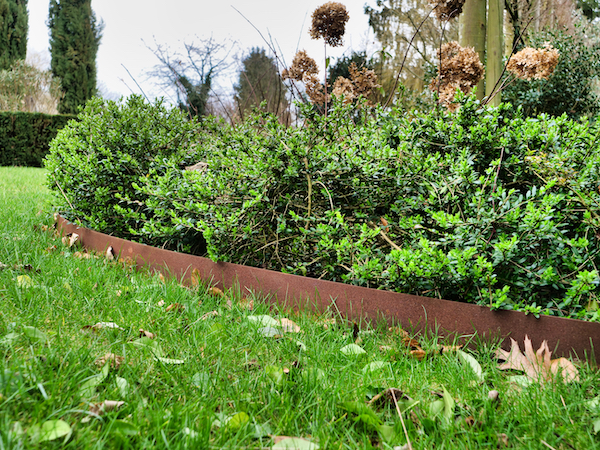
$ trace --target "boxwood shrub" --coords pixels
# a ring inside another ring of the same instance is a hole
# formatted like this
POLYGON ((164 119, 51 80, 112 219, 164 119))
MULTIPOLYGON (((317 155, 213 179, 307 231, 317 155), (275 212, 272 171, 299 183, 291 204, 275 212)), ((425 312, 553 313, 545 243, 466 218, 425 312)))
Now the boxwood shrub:
MULTIPOLYGON (((65 216, 74 221, 102 232, 131 239, 136 237, 134 232, 140 224, 123 216, 119 207, 123 201, 121 197, 136 193, 136 208, 143 209, 147 197, 136 192, 132 186, 133 182, 148 175, 151 171, 158 176, 163 174, 171 161, 183 164, 198 140, 198 123, 187 118, 181 111, 166 107, 161 100, 151 104, 144 101, 143 97, 135 95, 123 102, 109 101, 98 98, 91 99, 78 116, 78 120, 69 123, 50 144, 50 151, 44 162, 48 171, 48 187, 55 192, 59 208, 65 216)), ((145 242, 156 244, 155 239, 149 238, 145 242)))
MULTIPOLYGON (((305 107, 303 126, 285 127, 272 116, 260 113, 246 123, 232 127, 207 120, 184 165, 180 155, 148 168, 121 197, 118 207, 137 239, 171 245, 187 235, 201 233, 206 241, 208 256, 215 260, 227 261, 376 288, 477 303, 496 309, 512 309, 598 321, 600 210, 598 141, 600 127, 590 120, 572 121, 565 116, 526 118, 507 103, 496 108, 482 107, 476 99, 468 96, 455 114, 437 110, 409 117, 399 112, 334 104, 326 118, 305 107), (190 161, 204 163, 201 170, 183 170, 190 161)), ((180 248, 193 252, 193 244, 183 242, 180 248)), ((97 215, 105 220, 106 214, 98 210, 97 215)))

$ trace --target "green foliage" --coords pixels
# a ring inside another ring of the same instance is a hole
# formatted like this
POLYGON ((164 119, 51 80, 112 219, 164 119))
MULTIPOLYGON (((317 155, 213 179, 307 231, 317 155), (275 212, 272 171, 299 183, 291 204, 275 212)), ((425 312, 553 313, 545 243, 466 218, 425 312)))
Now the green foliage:
POLYGON ((234 128, 208 127, 196 157, 209 165, 206 171, 181 171, 174 160, 164 174, 141 178, 136 186, 155 217, 139 229, 131 230, 147 239, 159 234, 173 237, 187 230, 203 233, 210 258, 372 287, 475 303, 493 307, 598 320, 596 300, 600 278, 597 273, 600 200, 597 181, 600 162, 595 150, 600 129, 594 124, 571 122, 566 116, 525 119, 508 104, 495 109, 482 107, 470 97, 454 115, 422 114, 411 120, 400 114, 357 112, 336 104, 327 118, 309 113, 302 128, 285 128, 269 115, 258 116, 251 122, 234 128))
POLYGON ((525 115, 530 116, 535 116, 542 113, 558 116, 565 114, 572 118, 577 118, 584 115, 591 116, 600 111, 600 99, 597 92, 596 82, 600 73, 600 44, 596 41, 590 43, 584 32, 581 28, 577 28, 573 35, 569 35, 561 31, 547 32, 541 33, 534 36, 530 45, 534 47, 543 47, 545 43, 549 43, 560 52, 558 65, 548 80, 516 80, 507 86, 502 93, 502 99, 516 106, 521 106, 525 115))
POLYGON ((101 38, 102 24, 97 22, 91 7, 91 0, 51 0, 49 10, 49 18, 48 23, 50 30, 51 69, 54 76, 60 79, 64 95, 59 105, 59 112, 69 114, 76 114, 79 107, 84 105, 86 101, 96 95, 97 90, 96 85, 96 57, 101 38))
POLYGON ((25 60, 27 52, 28 22, 27 0, 0 0, 0 70, 8 69, 18 60, 25 60))
MULTIPOLYGON (((132 183, 152 172, 157 177, 163 175, 167 163, 171 158, 179 163, 185 162, 187 155, 197 139, 197 122, 188 120, 184 113, 176 109, 167 109, 160 100, 153 104, 146 103, 141 96, 131 96, 124 102, 107 101, 97 98, 90 100, 78 116, 79 121, 71 121, 57 136, 50 146, 50 152, 45 161, 45 166, 49 170, 48 187, 56 192, 66 216, 100 231, 131 238, 130 228, 136 229, 145 220, 144 207, 138 206, 133 217, 123 217, 119 208, 125 198, 135 193, 132 183)), ((136 200, 141 206, 148 198, 137 196, 136 200)), ((157 238, 150 243, 157 243, 157 238)))
POLYGON ((210 258, 370 287, 476 303, 496 308, 598 320, 600 212, 600 156, 597 150, 600 126, 586 121, 572 122, 567 116, 526 118, 508 103, 496 108, 482 107, 476 99, 463 97, 457 113, 435 111, 410 118, 403 112, 334 104, 327 118, 304 106, 305 121, 302 127, 285 127, 273 116, 263 112, 235 128, 205 119, 200 136, 194 123, 188 124, 180 113, 157 112, 138 98, 131 98, 126 108, 92 101, 77 122, 63 130, 55 140, 47 164, 53 189, 61 187, 74 209, 68 213, 93 228, 159 245, 197 253, 205 249, 197 244, 202 234, 210 258), (193 162, 203 162, 194 170, 181 170, 193 162))
POLYGON ((265 111, 278 115, 284 114, 287 111, 288 103, 286 98, 287 88, 282 81, 274 58, 267 55, 264 49, 258 48, 253 48, 250 52, 242 61, 243 67, 239 74, 239 78, 238 83, 234 86, 235 94, 234 98, 237 104, 240 115, 243 119, 254 107, 260 107, 265 111))
POLYGON ((0 166, 17 165, 35 167, 41 167, 43 158, 47 154, 50 142, 54 139, 60 129, 64 127, 68 121, 74 118, 74 116, 58 115, 50 115, 39 113, 13 112, 0 112, 0 166))

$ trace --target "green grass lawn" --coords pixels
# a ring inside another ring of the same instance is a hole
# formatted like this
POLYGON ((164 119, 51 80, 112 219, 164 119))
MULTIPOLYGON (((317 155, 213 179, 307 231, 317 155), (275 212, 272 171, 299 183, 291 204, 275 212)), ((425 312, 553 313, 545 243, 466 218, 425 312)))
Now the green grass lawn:
POLYGON ((585 449, 600 448, 600 401, 600 375, 595 367, 578 362, 579 381, 566 384, 559 381, 522 387, 514 373, 499 371, 492 344, 479 343, 465 352, 481 365, 483 374, 476 374, 476 363, 463 360, 455 350, 440 354, 435 337, 416 337, 428 356, 421 360, 412 357, 400 329, 356 329, 331 313, 317 317, 270 309, 258 299, 242 299, 234 293, 210 296, 206 287, 187 288, 154 274, 135 272, 128 267, 101 257, 86 258, 84 251, 64 246, 48 227, 52 224, 51 196, 43 186, 43 169, 0 168, 0 351, 3 357, 0 372, 0 448, 270 448, 319 448, 323 449, 408 448, 407 436, 414 449, 474 449, 478 448, 585 449), (284 332, 280 318, 292 319, 301 332, 284 332), (366 402, 382 392, 389 393, 368 406, 366 402), (280 440, 280 436, 303 438, 307 441, 280 440), (490 391, 498 391, 498 400, 490 399, 490 391), (140 328, 155 336, 142 337, 140 328), (365 352, 354 354, 355 345, 365 352), (103 322, 105 327, 89 328, 103 322))

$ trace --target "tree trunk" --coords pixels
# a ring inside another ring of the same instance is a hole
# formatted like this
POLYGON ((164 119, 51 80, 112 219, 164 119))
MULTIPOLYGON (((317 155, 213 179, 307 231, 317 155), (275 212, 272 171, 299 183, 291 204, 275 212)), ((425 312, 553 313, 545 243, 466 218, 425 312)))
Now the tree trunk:
MULTIPOLYGON (((503 22, 504 0, 488 0, 487 35, 487 56, 486 65, 485 92, 486 96, 490 96, 499 85, 498 81, 501 76, 503 68, 503 52, 504 48, 503 39, 503 22)), ((501 102, 501 94, 498 92, 489 104, 496 107, 501 102)))
MULTIPOLYGON (((486 57, 486 0, 466 0, 462 13, 459 17, 459 44, 463 47, 473 47, 478 54, 481 62, 485 65, 486 57)), ((477 86, 477 98, 482 99, 484 95, 484 82, 482 79, 477 86)))

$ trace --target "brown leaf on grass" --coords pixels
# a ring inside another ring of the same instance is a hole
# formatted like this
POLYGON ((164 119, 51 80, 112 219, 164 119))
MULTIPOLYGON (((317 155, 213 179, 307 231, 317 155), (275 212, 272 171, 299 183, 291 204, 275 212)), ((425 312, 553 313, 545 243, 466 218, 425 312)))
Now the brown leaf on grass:
POLYGON ((78 251, 72 254, 75 258, 82 259, 90 259, 94 257, 95 256, 85 251, 81 252, 82 251, 78 251))
POLYGON ((438 349, 441 355, 442 354, 450 352, 455 352, 459 350, 464 346, 460 345, 456 345, 448 346, 444 345, 440 345, 439 344, 438 349))
POLYGON ((99 322, 93 325, 87 325, 82 327, 82 330, 86 330, 96 332, 102 329, 111 329, 122 330, 124 329, 116 324, 117 323, 111 322, 99 322))
POLYGON ((194 268, 192 271, 190 279, 190 283, 192 287, 196 287, 200 286, 202 279, 200 272, 198 269, 194 268))
POLYGON ((302 330, 301 329, 297 324, 290 320, 286 318, 280 318, 279 321, 281 328, 283 332, 289 332, 298 333, 302 330))
POLYGON ((110 363, 111 368, 115 369, 119 369, 120 365, 124 361, 124 357, 110 353, 106 353, 105 355, 99 358, 95 362, 96 366, 103 367, 107 362, 111 362, 110 363))
POLYGON ((119 409, 121 407, 126 403, 123 401, 106 400, 102 402, 90 404, 89 410, 92 414, 101 415, 107 412, 119 409))
POLYGON ((79 235, 75 233, 70 233, 68 234, 62 238, 62 241, 63 245, 70 247, 69 248, 74 246, 75 244, 79 242, 79 235))
POLYGON ((185 310, 185 306, 184 306, 179 303, 174 303, 167 306, 167 307, 165 311, 168 312, 172 311, 181 313, 182 312, 185 310))
POLYGON ((165 305, 165 301, 161 299, 157 304, 158 307, 161 307, 165 305))
POLYGON ((410 355, 414 358, 420 361, 423 360, 427 356, 425 351, 421 349, 415 349, 417 350, 412 350, 410 351, 410 355))
POLYGON ((223 291, 217 287, 215 285, 208 290, 208 294, 218 296, 225 297, 225 295, 223 291))
POLYGON ((141 328, 139 329, 140 337, 146 337, 150 339, 155 339, 156 337, 156 335, 155 334, 141 328))
POLYGON ((115 258, 115 254, 114 250, 112 246, 109 246, 106 251, 105 254, 106 259, 110 261, 114 260, 115 258))
POLYGON ((576 367, 570 361, 565 358, 551 359, 551 352, 545 339, 538 350, 534 352, 531 340, 525 335, 524 344, 524 353, 521 353, 519 345, 515 340, 511 338, 511 348, 509 352, 502 349, 496 350, 496 357, 504 362, 497 367, 501 370, 512 369, 522 371, 530 378, 536 381, 545 382, 552 381, 558 374, 564 383, 579 380, 578 371, 576 367))

